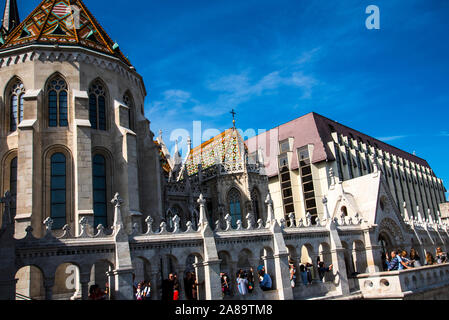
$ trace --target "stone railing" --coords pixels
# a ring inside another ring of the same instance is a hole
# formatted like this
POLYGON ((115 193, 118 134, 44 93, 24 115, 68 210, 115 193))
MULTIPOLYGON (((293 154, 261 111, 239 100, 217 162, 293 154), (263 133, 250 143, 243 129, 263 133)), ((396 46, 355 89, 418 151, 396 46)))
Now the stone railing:
POLYGON ((449 299, 449 264, 434 265, 398 271, 388 272, 382 272, 371 274, 364 274, 356 276, 359 282, 360 289, 364 299, 419 299, 423 298, 428 299, 440 298, 445 299, 449 299))

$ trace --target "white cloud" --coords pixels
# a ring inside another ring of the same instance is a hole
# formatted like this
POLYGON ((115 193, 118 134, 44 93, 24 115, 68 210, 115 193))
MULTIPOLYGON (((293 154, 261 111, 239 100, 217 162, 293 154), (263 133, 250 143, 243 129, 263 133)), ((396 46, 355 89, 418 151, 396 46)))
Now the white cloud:
POLYGON ((382 137, 376 138, 377 139, 381 141, 388 142, 397 140, 409 137, 408 135, 400 135, 396 136, 392 136, 382 137))

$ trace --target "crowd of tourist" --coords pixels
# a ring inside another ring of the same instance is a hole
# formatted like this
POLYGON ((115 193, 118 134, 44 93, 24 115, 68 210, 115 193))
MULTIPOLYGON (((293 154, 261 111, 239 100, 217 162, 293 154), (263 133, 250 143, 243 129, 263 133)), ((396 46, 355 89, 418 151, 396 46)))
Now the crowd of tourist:
MULTIPOLYGON (((417 251, 411 247, 410 254, 405 250, 395 250, 390 253, 383 256, 385 270, 391 271, 402 270, 424 266, 447 263, 449 263, 447 253, 443 251, 441 247, 437 247, 435 256, 430 252, 426 252, 424 261, 422 261, 417 251)), ((291 287, 295 288, 298 271, 301 282, 305 286, 312 284, 313 280, 312 270, 314 266, 308 262, 299 264, 299 271, 295 266, 294 261, 290 260, 289 265, 291 287)), ((253 293, 255 286, 255 277, 253 267, 248 270, 240 269, 236 275, 236 284, 239 294, 243 296, 253 293)), ((167 301, 180 299, 180 284, 176 273, 170 273, 167 279, 163 280, 162 285, 162 300, 167 301)), ((198 290, 199 284, 195 272, 187 272, 184 279, 184 286, 185 298, 188 300, 198 300, 198 290)), ((150 281, 135 282, 135 275, 133 275, 133 283, 135 300, 151 300, 152 289, 150 281)), ((261 290, 266 291, 272 290, 273 285, 271 276, 266 271, 265 266, 261 265, 257 269, 257 274, 259 281, 259 286, 261 290)), ((89 290, 89 300, 107 300, 109 297, 109 286, 107 282, 103 291, 98 284, 92 285, 89 290)), ((224 272, 220 273, 222 292, 223 297, 232 296, 232 284, 229 275, 224 272)), ((324 281, 325 274, 332 271, 333 265, 326 266, 324 262, 317 258, 317 270, 320 281, 324 281)))
MULTIPOLYGON (((389 271, 393 271, 409 269, 419 267, 423 265, 417 251, 413 248, 411 248, 409 256, 406 250, 396 250, 392 251, 390 255, 387 253, 384 260, 385 264, 385 269, 389 271)), ((435 257, 428 251, 425 256, 424 263, 425 266, 437 264, 441 264, 449 262, 447 257, 447 253, 442 251, 442 247, 437 247, 435 257)))

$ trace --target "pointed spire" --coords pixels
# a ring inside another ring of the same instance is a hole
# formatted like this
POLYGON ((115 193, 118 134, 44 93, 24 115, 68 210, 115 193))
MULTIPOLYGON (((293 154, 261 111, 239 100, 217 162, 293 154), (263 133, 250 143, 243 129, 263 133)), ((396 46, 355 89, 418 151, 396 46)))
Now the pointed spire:
POLYGON ((2 29, 8 34, 18 25, 20 24, 19 12, 18 10, 17 1, 15 0, 6 0, 5 8, 2 21, 2 29))

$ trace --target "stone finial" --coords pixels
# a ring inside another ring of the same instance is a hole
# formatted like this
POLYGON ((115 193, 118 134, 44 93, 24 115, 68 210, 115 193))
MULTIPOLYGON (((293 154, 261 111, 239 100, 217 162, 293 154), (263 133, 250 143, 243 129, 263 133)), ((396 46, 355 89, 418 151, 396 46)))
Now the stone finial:
POLYGON ((340 218, 340 222, 339 224, 343 226, 346 225, 346 217, 344 213, 341 213, 340 218))
POLYGON ((356 213, 353 218, 352 221, 353 219, 354 224, 359 225, 357 224, 361 224, 362 220, 361 222, 362 218, 361 220, 359 213, 356 213))
POLYGON ((97 234, 95 236, 96 238, 100 237, 104 237, 106 235, 105 232, 105 227, 101 224, 99 224, 96 229, 97 229, 97 234))
POLYGON ((253 213, 249 212, 248 213, 246 217, 247 223, 248 224, 247 229, 249 230, 254 229, 255 220, 254 222, 255 217, 253 213))
POLYGON ((268 229, 274 221, 275 218, 274 215, 273 202, 270 193, 268 193, 265 203, 267 204, 268 210, 268 215, 267 219, 266 226, 268 229))
POLYGON ((163 221, 162 223, 161 221, 160 228, 160 232, 159 232, 160 234, 167 233, 167 225, 165 221, 163 221))
POLYGON ((286 227, 286 220, 283 218, 281 218, 280 221, 280 225, 281 229, 285 229, 286 227))
POLYGON ((88 219, 86 217, 82 217, 79 221, 80 230, 80 234, 79 237, 86 237, 88 236, 87 232, 88 224, 88 219))
POLYGON ((115 207, 121 207, 121 206, 123 203, 124 202, 122 198, 120 197, 119 193, 116 193, 114 197, 111 201, 112 205, 113 203, 115 207))
POLYGON ((442 227, 443 224, 441 214, 438 210, 437 213, 439 226, 440 224, 442 227))
POLYGON ((331 185, 332 186, 334 186, 336 182, 335 181, 335 175, 333 169, 334 168, 330 168, 329 170, 329 174, 328 174, 330 179, 331 185))
POLYGON ((187 221, 186 224, 186 233, 188 233, 193 231, 192 227, 192 223, 191 221, 187 221))
POLYGON ((45 219, 43 223, 45 226, 46 230, 46 234, 50 234, 52 230, 52 226, 54 222, 50 217, 49 217, 45 219))
POLYGON ((321 227, 321 220, 318 216, 316 219, 316 225, 317 227, 321 227))
POLYGON ((298 221, 297 227, 300 228, 304 226, 304 223, 302 218, 301 217, 298 221))
POLYGON ((434 223, 434 222, 431 212, 430 207, 428 210, 428 216, 429 222, 432 226, 434 223))
POLYGON ((417 208, 417 212, 418 220, 421 224, 423 221, 423 219, 420 211, 420 207, 418 205, 417 208))
POLYGON ((145 220, 145 221, 147 225, 147 230, 146 235, 149 235, 153 233, 152 227, 154 222, 154 219, 150 216, 148 216, 145 220))
POLYGON ((138 234, 139 232, 139 225, 137 222, 133 224, 132 227, 132 234, 133 236, 138 234))
POLYGON ((289 218, 290 228, 294 228, 295 226, 295 215, 294 213, 290 213, 288 217, 289 218))
POLYGON ((71 228, 70 225, 66 224, 67 225, 64 225, 62 229, 63 231, 63 233, 61 237, 58 238, 60 239, 65 239, 72 238, 71 232, 71 228))
POLYGON ((5 205, 4 210, 2 221, 2 229, 6 226, 14 224, 13 223, 13 218, 15 218, 11 216, 11 210, 10 212, 11 204, 14 200, 10 192, 6 191, 4 195, 4 197, 0 198, 0 203, 2 203, 5 205))
POLYGON ((404 219, 406 222, 410 221, 410 219, 408 213, 407 206, 406 202, 403 202, 403 209, 404 215, 404 219))
POLYGON ((311 212, 307 212, 306 217, 306 226, 309 227, 312 225, 311 218, 312 220, 312 217, 310 213, 311 212))
POLYGON ((241 220, 237 220, 236 225, 237 223, 237 229, 235 230, 242 230, 242 221, 241 220))
POLYGON ((180 231, 180 220, 181 220, 177 214, 176 216, 172 218, 173 224, 174 224, 174 228, 173 233, 179 233, 180 231))
POLYGON ((263 220, 261 219, 260 218, 257 222, 257 229, 262 229, 263 227, 263 220))
POLYGON ((323 196, 322 202, 324 206, 324 220, 329 221, 330 221, 331 218, 330 215, 327 204, 328 202, 328 200, 326 196, 323 196))
POLYGON ((226 227, 225 231, 230 231, 232 228, 232 218, 228 213, 224 218, 226 223, 226 227))
POLYGON ((218 219, 215 223, 215 230, 216 232, 220 231, 220 222, 218 219))
POLYGON ((207 225, 206 213, 206 209, 205 207, 206 203, 206 199, 204 197, 202 193, 201 193, 197 201, 200 207, 199 218, 199 224, 201 227, 201 228, 206 225, 207 225))
POLYGON ((33 239, 34 238, 33 234, 34 228, 33 230, 32 226, 28 226, 25 230, 26 234, 25 238, 29 239, 33 239))

